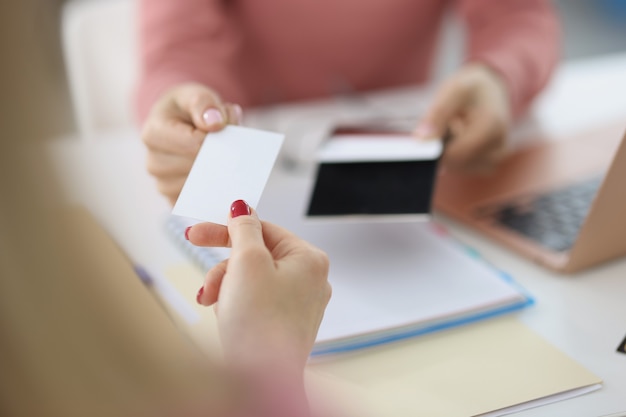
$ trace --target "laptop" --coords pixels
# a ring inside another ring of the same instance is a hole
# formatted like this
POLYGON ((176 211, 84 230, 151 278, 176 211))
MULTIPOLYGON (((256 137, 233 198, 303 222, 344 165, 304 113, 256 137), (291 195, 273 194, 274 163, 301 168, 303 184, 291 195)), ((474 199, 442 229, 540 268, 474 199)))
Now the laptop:
POLYGON ((568 139, 547 141, 521 149, 509 155, 491 175, 484 177, 446 171, 439 175, 434 201, 435 209, 450 217, 475 228, 491 238, 530 259, 553 270, 565 273, 573 273, 626 254, 626 135, 623 122, 616 126, 609 126, 568 139))

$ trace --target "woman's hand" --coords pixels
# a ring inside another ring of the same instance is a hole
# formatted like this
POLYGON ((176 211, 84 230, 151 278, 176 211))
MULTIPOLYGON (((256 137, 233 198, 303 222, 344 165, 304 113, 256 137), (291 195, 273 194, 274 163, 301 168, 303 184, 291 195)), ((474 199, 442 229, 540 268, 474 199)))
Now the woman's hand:
POLYGON ((446 146, 443 162, 448 168, 481 173, 490 172, 504 155, 507 149, 507 135, 511 118, 510 104, 507 89, 501 77, 485 66, 477 64, 471 64, 462 68, 440 88, 429 111, 414 131, 415 136, 423 139, 436 138, 443 138, 449 129, 450 141, 446 146))
POLYGON ((202 143, 207 133, 220 130, 227 124, 238 124, 241 120, 241 107, 235 104, 223 103, 217 93, 208 88, 198 84, 182 84, 168 91, 155 103, 144 124, 141 138, 148 148, 147 169, 156 179, 159 191, 166 196, 171 204, 175 203, 202 143))
POLYGON ((204 246, 232 246, 231 258, 217 265, 208 272, 203 286, 198 293, 197 301, 201 304, 219 306, 217 313, 218 327, 227 361, 242 367, 248 372, 255 369, 265 369, 286 366, 290 372, 302 373, 316 337, 318 329, 331 294, 331 287, 327 280, 329 264, 326 254, 282 228, 270 223, 260 221, 244 201, 239 200, 232 204, 228 228, 210 223, 198 224, 188 229, 186 235, 193 244, 204 246))

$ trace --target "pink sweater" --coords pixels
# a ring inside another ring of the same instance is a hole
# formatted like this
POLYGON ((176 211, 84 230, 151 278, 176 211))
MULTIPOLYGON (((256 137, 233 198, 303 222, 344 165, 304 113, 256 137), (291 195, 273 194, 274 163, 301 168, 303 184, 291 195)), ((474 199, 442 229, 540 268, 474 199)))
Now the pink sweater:
POLYGON ((145 118, 151 106, 164 91, 179 83, 193 81, 212 87, 226 100, 248 106, 321 97, 346 91, 360 91, 427 82, 431 68, 442 18, 448 7, 454 7, 461 17, 467 32, 467 60, 483 62, 502 75, 508 86, 514 115, 520 115, 547 81, 558 58, 559 26, 549 0, 465 0, 451 1, 429 0, 140 0, 140 43, 142 74, 138 92, 138 111, 141 121, 145 118))

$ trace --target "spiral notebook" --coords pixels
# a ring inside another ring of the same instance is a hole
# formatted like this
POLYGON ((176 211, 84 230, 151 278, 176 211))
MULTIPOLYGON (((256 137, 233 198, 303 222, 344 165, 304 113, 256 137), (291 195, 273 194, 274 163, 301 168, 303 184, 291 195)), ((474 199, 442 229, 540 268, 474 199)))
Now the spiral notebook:
MULTIPOLYGON (((534 303, 532 298, 512 280, 477 257, 475 253, 454 240, 438 225, 432 223, 394 224, 314 226, 316 233, 310 233, 307 239, 325 249, 331 260, 330 281, 333 287, 333 296, 325 314, 312 355, 313 357, 350 351, 392 342, 467 324, 521 309, 534 303), (372 244, 373 238, 380 242, 378 246, 372 244), (377 253, 366 253, 369 247, 377 253)), ((190 224, 186 220, 172 216, 167 223, 168 232, 196 265, 204 271, 228 256, 227 251, 195 247, 184 239, 184 229, 190 224)))
POLYGON ((185 229, 189 226, 197 222, 189 220, 179 216, 171 215, 166 220, 165 225, 167 234, 185 254, 192 263, 203 271, 206 271, 219 262, 225 257, 221 254, 217 248, 208 248, 196 246, 185 239, 185 229))

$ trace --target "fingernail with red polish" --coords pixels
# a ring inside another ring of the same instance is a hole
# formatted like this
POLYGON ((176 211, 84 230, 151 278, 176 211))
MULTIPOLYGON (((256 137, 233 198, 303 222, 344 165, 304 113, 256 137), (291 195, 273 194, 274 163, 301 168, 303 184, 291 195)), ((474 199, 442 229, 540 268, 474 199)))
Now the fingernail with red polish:
POLYGON ((189 240, 189 234, 191 227, 192 226, 190 226, 186 228, 184 234, 186 240, 189 240))
POLYGON ((224 123, 223 122, 223 116, 217 109, 211 108, 207 110, 202 115, 203 119, 208 126, 212 126, 216 125, 224 123))
POLYGON ((249 205, 243 200, 238 200, 234 202, 233 202, 230 209, 231 211, 231 217, 234 218, 243 215, 250 215, 251 211, 249 205))
POLYGON ((198 304, 202 304, 201 299, 202 296, 204 291, 204 286, 201 286, 199 290, 196 297, 196 300, 198 304))

